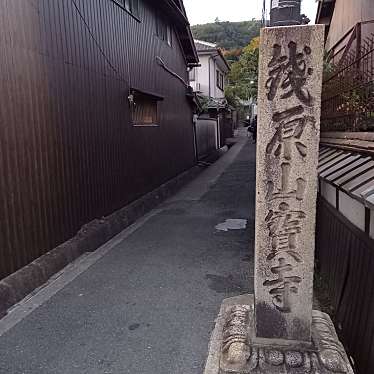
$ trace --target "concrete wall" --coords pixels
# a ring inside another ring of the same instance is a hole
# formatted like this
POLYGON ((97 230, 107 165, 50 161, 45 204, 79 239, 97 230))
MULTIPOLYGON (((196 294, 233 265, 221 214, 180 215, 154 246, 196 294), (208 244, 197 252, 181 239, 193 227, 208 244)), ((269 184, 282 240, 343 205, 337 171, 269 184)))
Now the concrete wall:
POLYGON ((219 99, 224 97, 224 91, 218 88, 216 84, 216 70, 218 70, 225 76, 227 75, 219 65, 217 61, 208 55, 199 56, 201 66, 196 68, 195 69, 195 81, 191 81, 190 83, 194 90, 195 91, 200 91, 203 95, 208 96, 219 99), (210 94, 209 91, 209 79, 210 81, 210 94), (210 66, 210 74, 209 71, 209 64, 210 66))
POLYGON ((194 91, 200 92, 204 95, 209 96, 209 68, 208 61, 209 57, 207 56, 199 56, 201 66, 199 67, 194 68, 195 74, 195 80, 190 82, 191 86, 193 87, 194 91))
MULTIPOLYGON (((365 21, 374 19, 374 0, 336 0, 335 8, 326 45, 327 49, 333 47, 346 32, 357 23, 361 21, 365 21)), ((374 24, 372 27, 374 30, 374 24)))
POLYGON ((352 223, 363 231, 365 231, 365 206, 360 202, 354 199, 348 195, 341 191, 339 191, 339 211, 352 223))

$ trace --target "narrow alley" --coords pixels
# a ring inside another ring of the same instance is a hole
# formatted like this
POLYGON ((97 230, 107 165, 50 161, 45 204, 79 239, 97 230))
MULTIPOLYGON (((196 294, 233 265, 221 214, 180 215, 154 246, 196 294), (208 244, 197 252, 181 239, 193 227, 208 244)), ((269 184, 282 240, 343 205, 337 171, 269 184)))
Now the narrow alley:
POLYGON ((21 303, 0 322, 0 373, 49 374, 108 374, 112 373, 171 374, 201 374, 205 363, 209 340, 222 299, 253 291, 253 244, 255 172, 255 146, 242 135, 228 152, 177 194, 112 240, 101 249, 78 260, 30 299, 21 303))

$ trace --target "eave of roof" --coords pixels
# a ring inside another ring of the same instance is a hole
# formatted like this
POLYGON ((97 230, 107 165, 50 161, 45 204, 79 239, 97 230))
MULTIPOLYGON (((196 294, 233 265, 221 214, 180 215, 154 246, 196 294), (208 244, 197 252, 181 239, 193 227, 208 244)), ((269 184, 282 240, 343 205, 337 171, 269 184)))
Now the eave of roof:
POLYGON ((199 61, 197 52, 195 46, 189 22, 184 8, 183 1, 179 0, 162 0, 161 3, 168 16, 172 18, 182 46, 185 56, 186 60, 188 64, 197 64, 199 61))
POLYGON ((318 2, 318 6, 316 16, 315 23, 318 24, 320 19, 321 12, 323 0, 321 0, 318 2))
MULTIPOLYGON (((328 4, 335 3, 335 0, 320 0, 318 4, 317 12, 316 17, 315 23, 318 24, 320 23, 322 12, 324 8, 324 5, 328 4)), ((331 7, 329 10, 329 14, 330 22, 333 14, 334 8, 335 7, 331 7)), ((326 10, 326 7, 325 8, 326 10)))
POLYGON ((208 42, 196 39, 194 39, 195 46, 198 51, 211 50, 215 50, 217 49, 217 45, 213 43, 208 42))
POLYGON ((227 61, 222 52, 220 48, 212 48, 210 49, 197 49, 197 52, 199 56, 208 55, 212 55, 218 53, 219 57, 221 57, 222 60, 229 72, 231 70, 230 66, 227 61))
POLYGON ((346 148, 340 144, 334 144, 334 141, 345 140, 340 138, 329 138, 329 136, 334 136, 334 133, 329 134, 325 134, 326 138, 323 138, 324 134, 322 132, 321 144, 320 149, 318 170, 319 178, 333 187, 354 199, 359 201, 372 210, 374 207, 374 162, 373 157, 360 151, 355 151, 354 147, 350 147, 346 148))

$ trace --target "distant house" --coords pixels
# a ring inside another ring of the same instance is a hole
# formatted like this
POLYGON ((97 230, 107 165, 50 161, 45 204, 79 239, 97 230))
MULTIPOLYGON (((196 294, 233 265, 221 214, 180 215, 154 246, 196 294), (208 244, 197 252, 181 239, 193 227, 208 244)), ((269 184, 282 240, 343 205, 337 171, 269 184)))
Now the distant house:
POLYGON ((191 68, 189 74, 190 84, 196 94, 204 104, 203 106, 204 110, 200 114, 196 124, 197 142, 198 157, 202 158, 211 152, 224 146, 227 138, 233 136, 233 130, 236 120, 236 115, 228 105, 225 96, 225 87, 227 78, 230 68, 221 50, 215 44, 199 40, 194 40, 199 59, 199 66, 191 68))
POLYGON ((199 58, 201 66, 192 68, 190 72, 190 83, 194 90, 196 92, 209 98, 218 99, 224 98, 224 92, 227 75, 230 69, 228 64, 220 49, 218 48, 216 44, 205 42, 206 41, 195 40, 195 44, 199 58))
POLYGON ((193 114, 188 87, 188 67, 198 64, 198 58, 182 0, 62 0, 56 1, 42 0, 24 1, 0 1, 1 20, 0 27, 0 77, 2 97, 0 103, 0 244, 0 279, 22 267, 75 235, 82 226, 91 221, 108 215, 132 202, 196 164, 194 140, 193 114))

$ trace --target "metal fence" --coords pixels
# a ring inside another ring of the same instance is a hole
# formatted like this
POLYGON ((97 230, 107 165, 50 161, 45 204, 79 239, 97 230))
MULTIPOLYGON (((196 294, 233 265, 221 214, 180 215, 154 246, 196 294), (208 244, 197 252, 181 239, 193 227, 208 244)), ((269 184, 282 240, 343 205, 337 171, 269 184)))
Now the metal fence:
POLYGON ((346 33, 341 39, 325 56, 323 89, 322 96, 322 108, 321 127, 322 131, 374 131, 374 20, 359 23, 346 33))
POLYGON ((357 373, 362 374, 374 373, 374 240, 370 239, 367 235, 353 225, 326 201, 320 198, 318 205, 316 255, 318 270, 328 289, 334 311, 334 321, 340 336, 347 349, 348 354, 352 357, 357 373))

